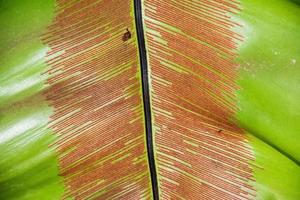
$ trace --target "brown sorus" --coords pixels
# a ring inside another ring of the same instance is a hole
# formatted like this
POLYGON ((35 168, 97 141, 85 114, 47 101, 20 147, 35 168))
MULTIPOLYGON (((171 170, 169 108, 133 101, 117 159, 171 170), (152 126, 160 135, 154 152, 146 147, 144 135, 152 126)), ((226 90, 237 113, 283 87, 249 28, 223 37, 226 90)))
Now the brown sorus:
POLYGON ((131 37, 131 33, 127 27, 126 32, 126 34, 125 32, 122 38, 122 39, 124 42, 130 39, 131 37))

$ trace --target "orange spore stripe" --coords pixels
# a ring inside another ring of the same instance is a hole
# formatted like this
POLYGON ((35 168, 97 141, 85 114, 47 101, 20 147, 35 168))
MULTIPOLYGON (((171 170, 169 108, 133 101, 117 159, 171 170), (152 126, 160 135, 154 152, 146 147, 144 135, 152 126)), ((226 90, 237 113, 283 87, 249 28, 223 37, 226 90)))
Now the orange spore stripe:
POLYGON ((52 144, 58 151, 60 173, 64 178, 67 189, 64 198, 72 197, 76 199, 149 199, 152 194, 145 143, 145 135, 143 117, 143 109, 141 92, 140 69, 134 27, 134 18, 132 14, 132 3, 128 0, 85 0, 81 1, 69 0, 58 0, 56 10, 57 14, 55 20, 49 27, 48 31, 43 37, 44 42, 52 49, 47 53, 49 69, 46 73, 50 76, 47 81, 49 86, 44 94, 54 110, 49 126, 59 138, 52 144), (132 38, 124 42, 122 38, 127 28, 132 32, 132 38))
POLYGON ((238 65, 234 61, 237 56, 237 43, 243 40, 242 36, 235 32, 234 28, 240 25, 233 20, 231 15, 240 11, 240 4, 234 0, 145 0, 144 10, 145 14, 145 32, 148 49, 151 85, 151 96, 153 108, 153 119, 158 176, 160 195, 162 199, 191 199, 240 200, 253 199, 256 195, 251 183, 253 176, 250 161, 254 160, 253 151, 247 143, 247 139, 242 130, 231 120, 236 112, 236 99, 235 92, 238 88, 236 81, 238 65))

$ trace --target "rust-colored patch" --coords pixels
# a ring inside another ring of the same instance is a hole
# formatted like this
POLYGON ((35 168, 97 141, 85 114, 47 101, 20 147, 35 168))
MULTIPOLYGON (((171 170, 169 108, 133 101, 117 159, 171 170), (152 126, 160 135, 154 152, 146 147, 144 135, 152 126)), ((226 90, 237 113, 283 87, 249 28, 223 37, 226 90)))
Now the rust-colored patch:
POLYGON ((49 125, 58 136, 58 140, 54 143, 59 155, 60 173, 64 178, 68 191, 64 196, 79 199, 148 199, 151 195, 150 177, 148 171, 143 118, 143 112, 140 80, 136 77, 140 76, 138 56, 136 45, 136 38, 125 43, 121 39, 127 27, 132 31, 134 26, 134 19, 131 15, 132 5, 130 0, 89 0, 79 1, 59 0, 57 4, 57 15, 47 34, 44 35, 44 41, 52 48, 48 53, 48 63, 50 68, 47 72, 51 76, 48 80, 49 88, 45 95, 53 107, 54 111, 49 125))
POLYGON ((230 12, 235 14, 240 8, 239 2, 232 0, 216 0, 212 1, 204 0, 197 1, 187 0, 178 1, 166 0, 145 0, 146 28, 146 33, 149 56, 149 65, 151 70, 152 100, 154 118, 156 155, 160 188, 162 199, 217 199, 222 200, 253 199, 256 191, 249 185, 253 175, 248 162, 253 159, 253 153, 247 142, 242 130, 237 127, 230 119, 235 113, 235 92, 237 88, 235 81, 238 66, 233 62, 236 57, 237 40, 242 40, 241 36, 236 33, 231 29, 237 25, 230 16, 230 12))

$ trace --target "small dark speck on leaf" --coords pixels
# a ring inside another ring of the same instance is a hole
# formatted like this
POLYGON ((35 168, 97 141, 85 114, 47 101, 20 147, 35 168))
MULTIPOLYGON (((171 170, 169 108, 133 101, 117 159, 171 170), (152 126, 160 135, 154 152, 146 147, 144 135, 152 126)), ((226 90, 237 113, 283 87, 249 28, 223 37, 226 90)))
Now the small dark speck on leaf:
POLYGON ((122 38, 122 39, 124 42, 130 39, 131 37, 131 33, 128 29, 127 27, 127 32, 125 33, 124 34, 122 38))
POLYGON ((220 133, 224 130, 220 129, 216 132, 220 133))

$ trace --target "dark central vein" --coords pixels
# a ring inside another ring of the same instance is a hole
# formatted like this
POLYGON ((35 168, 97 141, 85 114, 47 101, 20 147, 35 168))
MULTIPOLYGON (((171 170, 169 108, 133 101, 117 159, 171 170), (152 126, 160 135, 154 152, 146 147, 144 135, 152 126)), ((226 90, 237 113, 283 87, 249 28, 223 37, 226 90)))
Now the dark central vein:
POLYGON ((152 127, 151 112, 149 86, 148 67, 147 58, 144 35, 143 24, 142 11, 141 0, 134 0, 135 14, 135 19, 137 31, 138 44, 139 48, 140 63, 141 67, 143 97, 143 101, 145 117, 145 122, 147 143, 147 147, 148 159, 151 177, 152 188, 153 196, 154 200, 159 200, 158 188, 157 177, 155 163, 153 145, 153 136, 152 127))

